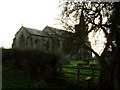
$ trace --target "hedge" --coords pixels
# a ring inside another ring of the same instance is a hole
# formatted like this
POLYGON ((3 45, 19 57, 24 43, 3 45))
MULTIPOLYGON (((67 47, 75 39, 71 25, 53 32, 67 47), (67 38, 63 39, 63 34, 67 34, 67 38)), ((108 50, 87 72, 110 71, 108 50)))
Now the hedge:
POLYGON ((6 66, 10 67, 14 69, 16 69, 23 72, 23 73, 27 74, 30 78, 40 80, 38 79, 45 78, 49 78, 54 76, 57 72, 58 66, 59 68, 59 63, 60 59, 61 59, 59 55, 57 55, 50 53, 42 52, 38 50, 26 49, 2 49, 2 64, 6 66))

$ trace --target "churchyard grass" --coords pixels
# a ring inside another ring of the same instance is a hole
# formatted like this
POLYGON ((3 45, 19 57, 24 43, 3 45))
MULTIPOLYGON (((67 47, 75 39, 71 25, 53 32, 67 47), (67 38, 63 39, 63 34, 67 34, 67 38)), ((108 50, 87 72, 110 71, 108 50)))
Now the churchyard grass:
MULTIPOLYGON (((77 60, 70 60, 70 63, 65 65, 63 65, 62 69, 64 73, 65 71, 66 74, 67 76, 73 79, 77 79, 77 77, 78 69, 75 69, 74 67, 77 66, 78 63, 85 63, 83 61, 77 60), (77 73, 75 74, 68 74, 70 73, 77 73), (71 67, 71 68, 67 68, 67 67, 71 67), (67 72, 68 73, 66 73, 66 72, 67 72), (72 68, 72 67, 73 67, 73 68, 72 68)), ((80 69, 80 78, 81 80, 85 80, 86 77, 91 76, 92 76, 92 69, 91 71, 89 67, 85 67, 82 69, 80 69), (85 75, 86 74, 88 75, 85 75)), ((94 77, 98 79, 100 77, 98 77, 100 73, 100 71, 96 69, 94 72, 94 73, 96 76, 94 77)), ((98 62, 94 60, 92 60, 91 59, 90 64, 94 63, 94 64, 98 62)))
POLYGON ((41 80, 41 81, 32 80, 28 78, 25 74, 22 73, 17 70, 14 70, 9 68, 5 66, 3 66, 2 71, 2 87, 3 89, 8 88, 32 88, 45 87, 46 86, 45 82, 41 80))
POLYGON ((3 80, 2 85, 3 90, 5 89, 6 90, 8 88, 14 88, 12 89, 17 88, 42 88, 40 89, 49 88, 56 89, 58 90, 62 88, 62 89, 65 88, 75 88, 73 87, 77 88, 78 86, 78 88, 80 87, 76 84, 69 82, 68 82, 65 80, 58 79, 56 80, 52 80, 52 79, 47 81, 43 79, 39 80, 32 80, 25 75, 25 73, 22 73, 20 72, 16 69, 14 70, 5 66, 3 66, 3 72, 2 70, 3 74, 3 78, 2 76, 3 80))
MULTIPOLYGON (((24 74, 23 74, 19 71, 17 69, 13 70, 3 65, 2 70, 2 79, 3 77, 2 82, 3 89, 8 88, 44 88, 51 87, 51 83, 50 85, 43 80, 38 80, 40 81, 34 80, 32 80, 29 78, 24 74)), ((72 66, 70 67, 75 66, 81 61, 71 60, 70 64, 68 65, 63 65, 66 66, 72 66)), ((76 73, 77 71, 76 69, 68 68, 64 68, 62 69, 66 72, 71 72, 76 73)), ((80 73, 87 74, 91 74, 91 71, 90 71, 86 69, 82 70, 81 68, 80 73)), ((66 75, 73 79, 76 79, 77 78, 76 75, 68 74, 70 75, 66 75)), ((86 77, 87 76, 81 75, 80 76, 80 80, 84 80, 86 77)), ((59 85, 56 81, 54 86, 54 83, 52 87, 56 86, 57 85, 58 85, 57 87, 59 87, 59 85)), ((97 74, 99 74, 99 71, 96 71, 97 74)), ((69 84, 68 85, 69 87, 69 84)))

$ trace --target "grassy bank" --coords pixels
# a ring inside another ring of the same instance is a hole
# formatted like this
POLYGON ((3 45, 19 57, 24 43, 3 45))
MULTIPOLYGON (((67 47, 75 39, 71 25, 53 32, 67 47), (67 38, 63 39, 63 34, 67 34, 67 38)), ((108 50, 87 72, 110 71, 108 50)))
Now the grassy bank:
POLYGON ((26 73, 22 73, 15 69, 14 70, 5 66, 3 66, 3 71, 2 69, 3 74, 2 79, 3 77, 2 84, 3 82, 2 86, 3 90, 7 88, 50 88, 55 89, 70 88, 81 88, 79 85, 73 82, 69 82, 66 80, 58 79, 54 79, 42 80, 44 79, 38 80, 33 80, 29 78, 24 74, 26 73))
MULTIPOLYGON (((34 80, 29 78, 26 74, 27 73, 23 73, 19 70, 14 68, 15 69, 8 68, 8 67, 3 65, 2 72, 2 76, 3 80, 2 81, 3 89, 8 88, 53 88, 51 89, 55 88, 59 89, 64 88, 80 88, 82 90, 86 90, 83 88, 87 88, 87 85, 89 84, 78 82, 80 83, 72 81, 71 81, 64 79, 51 79, 45 80, 41 78, 40 80, 34 80)), ((75 66, 81 61, 71 61, 70 64, 66 65, 67 66, 75 66)), ((73 69, 65 69, 64 67, 64 71, 67 72, 77 72, 77 70, 73 69)), ((86 74, 84 73, 89 74, 91 73, 91 72, 86 69, 87 70, 82 70, 79 72, 86 74)), ((73 76, 71 75, 69 76, 73 79, 77 77, 74 74, 73 76)), ((85 78, 84 76, 80 76, 80 78, 85 78)), ((99 73, 99 71, 95 72, 98 73, 99 73)))
POLYGON ((2 85, 3 89, 6 88, 29 88, 27 87, 32 88, 45 87, 46 86, 45 82, 41 80, 42 81, 37 81, 29 79, 26 75, 22 73, 17 70, 14 70, 7 67, 3 66, 2 71, 2 75, 3 73, 2 78, 3 78, 2 83, 3 87, 2 85))
MULTIPOLYGON (((64 74, 71 79, 76 80, 78 79, 78 75, 77 77, 78 73, 77 75, 78 71, 78 68, 76 68, 77 64, 80 63, 85 63, 83 61, 77 60, 71 60, 69 64, 65 65, 62 66, 62 71, 67 74, 64 74)), ((93 68, 91 67, 89 67, 89 65, 86 67, 82 67, 79 72, 80 77, 79 75, 81 81, 82 79, 83 81, 88 77, 92 77, 93 73, 93 68)), ((94 78, 95 82, 98 82, 99 80, 100 70, 96 68, 94 70, 94 76, 95 74, 94 78)), ((93 61, 89 62, 92 63, 93 63, 93 61)), ((95 61, 94 63, 96 63, 95 61)))

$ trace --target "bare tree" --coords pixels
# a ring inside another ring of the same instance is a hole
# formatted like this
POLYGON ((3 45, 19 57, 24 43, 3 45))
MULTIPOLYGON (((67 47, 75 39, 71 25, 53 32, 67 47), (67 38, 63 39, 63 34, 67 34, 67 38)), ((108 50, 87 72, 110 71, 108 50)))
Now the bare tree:
POLYGON ((114 53, 113 47, 116 47, 116 43, 113 43, 117 41, 118 40, 113 39, 116 33, 113 29, 114 28, 117 26, 113 25, 115 23, 115 19, 112 19, 112 21, 110 21, 112 17, 115 17, 120 14, 114 14, 115 12, 115 4, 111 2, 81 2, 78 0, 73 1, 71 0, 65 0, 63 1, 61 0, 62 2, 61 6, 62 8, 61 20, 65 28, 71 30, 75 32, 76 34, 74 38, 79 37, 78 42, 84 43, 85 41, 85 37, 87 37, 90 32, 94 32, 94 34, 97 34, 98 31, 103 33, 105 40, 106 40, 104 44, 103 42, 104 47, 101 53, 102 54, 98 54, 93 48, 89 47, 89 45, 85 44, 84 45, 88 50, 93 52, 98 59, 102 68, 101 79, 100 83, 100 87, 102 90, 105 89, 111 89, 116 88, 115 84, 117 75, 115 78, 116 71, 117 67, 116 69, 115 62, 119 60, 117 60, 115 61, 113 57, 112 53, 114 53), (84 25, 82 24, 81 26, 82 21, 81 16, 82 16, 84 21, 85 21, 84 25), (84 33, 85 30, 87 30, 87 33, 84 33), (77 28, 73 27, 76 26, 77 26, 77 28), (114 35, 114 36, 111 35, 115 34, 114 35), (80 28, 83 27, 82 29, 80 28), (113 16, 114 15, 116 16, 113 16), (111 31, 112 30, 114 31, 111 31))

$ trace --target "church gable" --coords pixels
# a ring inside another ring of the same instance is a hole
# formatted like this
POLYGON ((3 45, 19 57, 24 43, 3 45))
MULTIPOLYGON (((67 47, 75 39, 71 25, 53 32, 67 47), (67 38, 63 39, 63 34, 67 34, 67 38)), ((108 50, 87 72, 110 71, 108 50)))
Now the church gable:
POLYGON ((48 26, 47 26, 42 30, 50 36, 53 37, 62 37, 64 33, 65 34, 70 33, 72 34, 72 33, 64 30, 55 28, 48 26))
POLYGON ((18 32, 16 33, 13 43, 12 47, 15 48, 34 48, 44 50, 50 51, 52 52, 56 50, 54 49, 58 50, 56 49, 60 47, 55 45, 59 45, 59 41, 55 38, 53 38, 51 34, 46 32, 30 28, 24 27, 22 26, 18 32))
POLYGON ((18 47, 24 48, 25 44, 26 38, 30 35, 28 31, 27 32, 23 26, 22 26, 19 30, 15 35, 15 37, 13 41, 12 47, 15 48, 20 48, 18 47))
POLYGON ((42 31, 36 29, 25 27, 24 26, 25 30, 26 30, 32 35, 39 36, 43 37, 41 36, 46 37, 47 37, 46 33, 45 33, 42 31))

